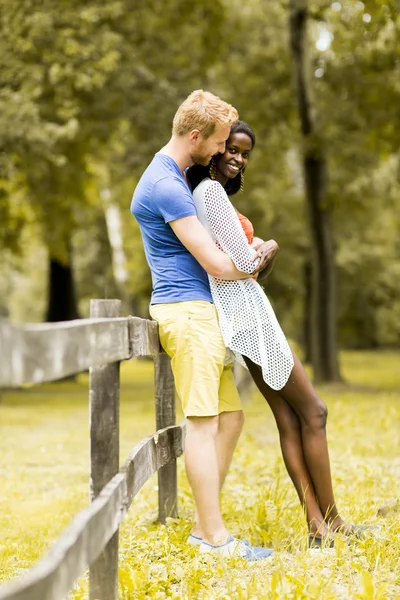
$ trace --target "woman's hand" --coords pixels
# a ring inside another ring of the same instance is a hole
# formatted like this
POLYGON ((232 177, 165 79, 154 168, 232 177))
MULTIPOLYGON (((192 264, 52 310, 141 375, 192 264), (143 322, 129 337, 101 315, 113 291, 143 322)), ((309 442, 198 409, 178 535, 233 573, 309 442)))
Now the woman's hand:
POLYGON ((263 241, 262 239, 257 237, 253 237, 253 239, 251 243, 251 247, 254 249, 257 249, 260 245, 264 243, 264 239, 263 241))
POLYGON ((279 246, 275 240, 268 240, 268 241, 260 243, 253 241, 253 247, 256 251, 253 261, 260 259, 260 262, 257 270, 258 274, 268 268, 269 273, 272 269, 273 263, 277 253, 279 249, 279 246))

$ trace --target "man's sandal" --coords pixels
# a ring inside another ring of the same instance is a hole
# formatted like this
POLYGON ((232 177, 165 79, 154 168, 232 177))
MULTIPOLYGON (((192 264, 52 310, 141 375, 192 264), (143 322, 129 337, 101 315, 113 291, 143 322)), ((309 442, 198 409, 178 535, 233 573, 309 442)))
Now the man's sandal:
POLYGON ((202 544, 203 540, 203 539, 199 537, 194 535, 192 533, 188 535, 187 542, 190 545, 195 546, 199 546, 202 544))

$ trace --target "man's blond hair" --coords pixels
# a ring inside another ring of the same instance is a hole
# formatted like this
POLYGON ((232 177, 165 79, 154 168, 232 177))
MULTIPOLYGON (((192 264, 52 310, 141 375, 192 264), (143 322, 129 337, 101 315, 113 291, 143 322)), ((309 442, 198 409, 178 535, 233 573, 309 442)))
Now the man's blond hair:
POLYGON ((178 136, 182 136, 195 129, 199 130, 205 139, 214 133, 216 125, 230 126, 237 121, 239 116, 237 110, 232 106, 211 93, 203 90, 194 90, 180 106, 177 111, 173 120, 172 134, 178 136))

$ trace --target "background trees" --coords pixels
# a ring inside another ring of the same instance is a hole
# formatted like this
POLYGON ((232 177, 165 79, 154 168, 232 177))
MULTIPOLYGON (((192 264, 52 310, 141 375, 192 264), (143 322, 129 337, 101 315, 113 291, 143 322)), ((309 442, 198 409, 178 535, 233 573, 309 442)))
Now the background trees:
MULTIPOLYGON (((3 316, 25 320, 70 318, 86 314, 88 297, 118 295, 124 298, 127 311, 145 315, 151 285, 137 226, 128 211, 134 185, 155 151, 168 139, 171 120, 178 103, 194 88, 208 88, 234 104, 256 131, 257 145, 246 175, 245 193, 235 199, 236 206, 253 220, 259 236, 278 238, 281 248, 278 262, 266 287, 286 332, 311 354, 310 322, 312 290, 321 278, 310 274, 313 232, 308 224, 301 160, 305 147, 301 137, 291 63, 289 36, 289 5, 282 0, 266 5, 260 0, 187 2, 183 0, 137 0, 73 2, 26 0, 16 3, 0 0, 2 18, 0 42, 0 246, 2 251, 0 312, 3 316), (120 226, 111 223, 120 239, 126 276, 117 275, 105 210, 111 205, 120 215, 120 226)), ((308 1, 308 79, 318 111, 318 142, 324 150, 327 177, 323 208, 330 211, 337 286, 336 303, 338 341, 341 346, 362 347, 398 345, 400 334, 399 222, 400 206, 398 143, 400 124, 399 51, 400 23, 395 0, 335 1, 308 1)))

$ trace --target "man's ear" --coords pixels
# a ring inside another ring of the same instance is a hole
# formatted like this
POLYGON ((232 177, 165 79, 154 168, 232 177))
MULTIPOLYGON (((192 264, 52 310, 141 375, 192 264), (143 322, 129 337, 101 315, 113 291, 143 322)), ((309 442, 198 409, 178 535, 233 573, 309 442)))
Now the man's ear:
POLYGON ((195 129, 191 131, 189 135, 190 137, 190 141, 193 142, 197 142, 201 134, 200 130, 196 129, 195 129))

